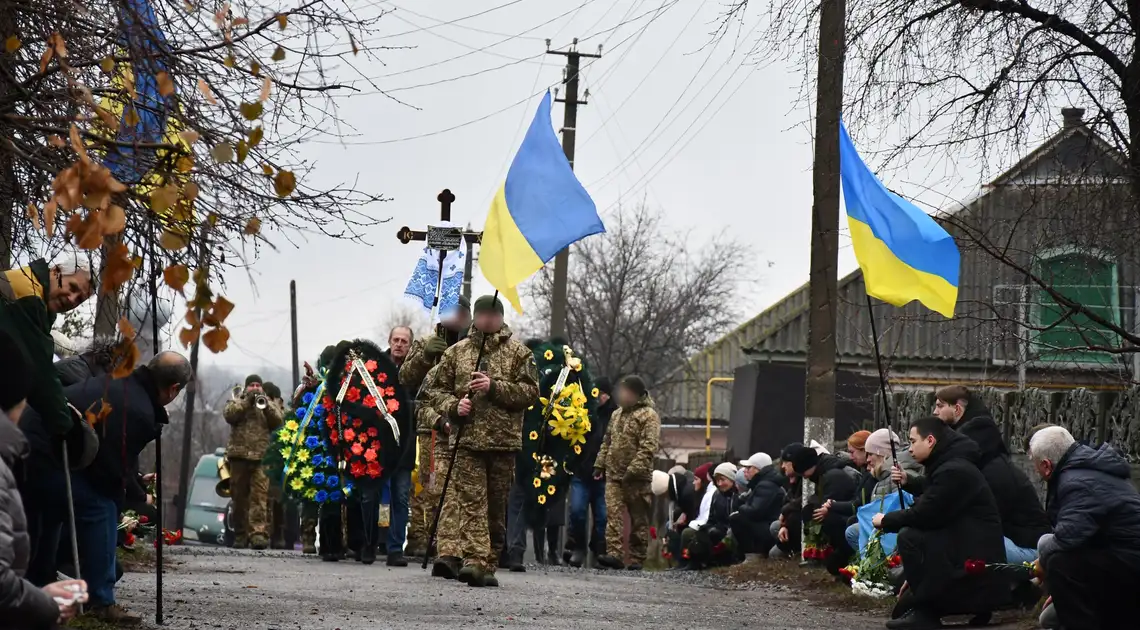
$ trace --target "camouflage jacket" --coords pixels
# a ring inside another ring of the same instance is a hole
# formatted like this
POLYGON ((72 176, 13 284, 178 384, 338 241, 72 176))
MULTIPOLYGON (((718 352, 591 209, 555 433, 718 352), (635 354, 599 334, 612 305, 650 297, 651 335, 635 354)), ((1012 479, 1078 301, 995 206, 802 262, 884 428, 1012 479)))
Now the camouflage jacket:
POLYGON ((595 464, 595 469, 604 471, 608 479, 618 482, 650 481, 660 438, 660 420, 651 398, 647 394, 633 406, 616 410, 612 416, 595 464))
MULTIPOLYGON (((471 396, 473 410, 462 430, 462 448, 473 451, 519 451, 522 446, 522 426, 524 412, 538 400, 537 368, 532 352, 524 344, 513 339, 510 329, 505 326, 499 332, 488 336, 484 349, 483 360, 485 372, 492 380, 491 390, 486 394, 479 393, 471 396)), ((473 328, 468 337, 449 348, 442 357, 436 372, 428 387, 431 403, 439 413, 453 419, 458 419, 458 404, 461 398, 469 393, 470 376, 475 370, 483 334, 473 328)))
POLYGON ((282 412, 275 403, 270 402, 264 410, 256 409, 250 396, 241 399, 228 401, 223 411, 223 417, 232 428, 226 452, 228 458, 256 461, 262 461, 271 440, 271 433, 282 425, 282 412))
POLYGON ((415 339, 412 344, 408 354, 400 368, 399 376, 401 384, 409 390, 410 395, 415 396, 430 370, 435 366, 437 362, 425 356, 424 347, 428 339, 438 335, 431 335, 415 339))
MULTIPOLYGON (((430 434, 434 429, 437 422, 441 415, 432 403, 430 384, 438 370, 438 366, 431 366, 423 380, 423 384, 415 399, 415 418, 417 434, 430 434)), ((401 368, 401 380, 403 383, 403 368, 401 368)))

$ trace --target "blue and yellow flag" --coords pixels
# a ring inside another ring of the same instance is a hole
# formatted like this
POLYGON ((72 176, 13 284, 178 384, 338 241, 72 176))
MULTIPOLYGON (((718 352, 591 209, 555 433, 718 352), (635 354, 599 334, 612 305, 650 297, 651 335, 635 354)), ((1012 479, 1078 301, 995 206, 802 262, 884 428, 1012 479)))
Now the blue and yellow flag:
POLYGON ((888 190, 875 176, 860 158, 845 128, 840 126, 840 156, 842 187, 855 255, 862 270, 867 294, 898 307, 915 300, 949 318, 953 316, 958 293, 960 254, 953 238, 932 218, 914 205, 888 190))
POLYGON ((594 203, 574 174, 551 125, 551 95, 547 91, 510 167, 506 180, 493 199, 483 232, 479 261, 484 277, 510 302, 518 313, 523 313, 517 287, 572 243, 606 230, 594 203))

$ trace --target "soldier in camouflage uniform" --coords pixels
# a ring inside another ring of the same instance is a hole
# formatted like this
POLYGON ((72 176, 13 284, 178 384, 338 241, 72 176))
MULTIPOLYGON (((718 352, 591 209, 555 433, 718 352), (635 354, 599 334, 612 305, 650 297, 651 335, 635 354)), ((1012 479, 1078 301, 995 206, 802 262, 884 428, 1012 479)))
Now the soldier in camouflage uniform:
MULTIPOLYGON (((282 480, 283 470, 279 468, 265 470, 269 481, 268 502, 268 516, 270 524, 270 548, 275 549, 286 549, 286 517, 287 505, 282 488, 282 480)), ((267 381, 262 385, 270 406, 276 406, 284 419, 285 409, 281 394, 280 388, 271 382, 267 381)))
POLYGON ((446 351, 429 386, 430 400, 440 414, 458 426, 454 439, 457 445, 451 483, 444 505, 445 519, 454 510, 463 566, 455 575, 461 581, 477 587, 498 585, 495 573, 506 536, 506 506, 515 463, 515 453, 522 448, 521 431, 524 413, 538 398, 537 368, 531 350, 511 336, 511 331, 503 323, 504 305, 494 296, 483 296, 474 305, 474 324, 468 337, 446 351))
POLYGON ((594 475, 597 480, 605 479, 605 498, 607 509, 606 540, 607 554, 597 559, 600 567, 619 569, 625 568, 622 539, 623 520, 622 509, 628 511, 630 522, 629 548, 632 562, 628 569, 640 569, 645 562, 648 545, 652 498, 650 484, 660 437, 660 420, 642 378, 630 375, 619 381, 617 396, 619 407, 612 416, 595 464, 594 475))
MULTIPOLYGON (((415 412, 419 453, 419 480, 423 490, 411 499, 411 512, 407 542, 408 556, 431 555, 436 550, 428 549, 430 529, 438 505, 443 476, 446 472, 450 456, 447 440, 450 427, 427 400, 427 388, 423 386, 445 350, 459 341, 470 325, 470 307, 468 299, 460 295, 457 309, 444 319, 434 335, 415 339, 400 369, 400 382, 416 397, 415 412)), ((437 534, 436 549, 455 549, 458 544, 455 531, 441 521, 437 534)))
POLYGON ((258 396, 265 396, 261 379, 258 375, 249 375, 245 382, 246 389, 241 398, 229 401, 223 411, 223 417, 232 428, 226 452, 231 478, 231 487, 235 536, 235 548, 267 549, 269 545, 268 499, 269 483, 261 462, 270 443, 270 433, 282 425, 281 411, 271 403, 264 410, 256 408, 255 401, 258 396))

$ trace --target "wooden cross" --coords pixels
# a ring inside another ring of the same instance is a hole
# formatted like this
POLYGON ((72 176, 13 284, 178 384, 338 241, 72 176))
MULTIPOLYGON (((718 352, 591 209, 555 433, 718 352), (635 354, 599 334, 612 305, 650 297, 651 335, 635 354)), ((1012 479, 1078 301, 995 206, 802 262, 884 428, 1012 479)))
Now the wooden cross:
MULTIPOLYGON (((440 204, 440 221, 451 221, 451 204, 455 201, 455 197, 449 189, 445 189, 436 197, 440 204)), ((428 236, 427 230, 412 230, 407 226, 403 226, 398 231, 396 236, 401 243, 406 244, 412 241, 426 241, 428 236)), ((471 245, 481 243, 482 232, 468 231, 463 231, 462 235, 468 245, 469 251, 471 245)))

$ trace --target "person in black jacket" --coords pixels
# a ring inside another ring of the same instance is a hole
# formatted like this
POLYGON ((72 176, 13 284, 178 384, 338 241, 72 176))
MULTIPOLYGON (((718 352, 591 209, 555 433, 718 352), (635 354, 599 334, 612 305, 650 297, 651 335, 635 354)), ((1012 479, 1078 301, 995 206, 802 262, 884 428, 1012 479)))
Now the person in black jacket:
POLYGON ((777 541, 770 531, 771 523, 779 517, 786 493, 782 486, 783 476, 772 464, 771 457, 764 453, 756 453, 747 460, 740 461, 747 485, 746 489, 739 497, 739 506, 730 516, 730 523, 734 539, 739 543, 741 554, 766 554, 777 541))
POLYGON ((796 474, 790 456, 803 444, 793 443, 784 447, 780 456, 780 470, 784 477, 782 484, 786 492, 785 500, 781 508, 779 518, 771 524, 770 532, 776 541, 775 545, 769 550, 769 557, 773 559, 799 555, 801 542, 802 478, 796 474))
MULTIPOLYGON (((400 428, 402 438, 400 444, 402 453, 397 470, 387 483, 388 495, 390 502, 390 520, 386 535, 387 553, 386 565, 392 567, 407 567, 408 562, 403 553, 406 540, 410 515, 410 504, 413 489, 412 474, 416 467, 416 456, 417 450, 416 427, 414 414, 408 413, 402 415, 403 424, 400 428)), ((389 348, 386 352, 396 365, 401 365, 407 357, 414 336, 410 326, 396 326, 389 332, 389 348)), ((409 401, 401 401, 401 405, 410 405, 409 401)), ((420 483, 426 483, 426 477, 420 483)))
POLYGON ((824 506, 832 502, 845 502, 854 500, 862 475, 851 460, 826 453, 821 454, 809 446, 801 446, 790 454, 795 473, 815 483, 815 492, 804 504, 801 515, 802 522, 814 521, 819 522, 821 531, 832 551, 825 559, 825 565, 829 572, 838 576, 838 570, 846 566, 854 552, 846 542, 847 517, 837 513, 831 513, 824 506))
POLYGON ((903 487, 917 497, 911 508, 873 516, 872 524, 886 533, 898 533, 897 545, 908 587, 896 607, 898 617, 887 622, 887 628, 917 630, 942 627, 940 617, 955 614, 986 614, 1009 601, 1009 589, 1000 587, 991 574, 971 575, 967 573, 967 562, 999 563, 1005 560, 1000 517, 993 494, 977 466, 980 456, 978 444, 946 427, 937 416, 930 416, 916 421, 910 428, 911 455, 925 466, 926 475, 921 485, 912 481, 903 487))
POLYGON ((985 405, 962 386, 948 386, 936 392, 935 415, 958 432, 974 440, 980 448, 979 467, 997 501, 1002 523, 1007 562, 1019 564, 1036 560, 1038 539, 1050 531, 1049 521, 1035 489, 1026 474, 1012 462, 1000 430, 985 405))
POLYGON ((721 463, 714 469, 713 480, 716 489, 712 493, 707 520, 702 523, 698 520, 691 522, 682 533, 682 559, 687 561, 687 568, 695 570, 712 566, 719 566, 731 563, 735 556, 725 543, 731 527, 730 518, 737 500, 737 494, 735 482, 736 466, 730 463, 721 463))
MULTIPOLYGON (((138 623, 142 619, 117 605, 115 601, 116 561, 115 553, 120 512, 128 500, 145 501, 145 491, 139 482, 138 457, 142 450, 159 435, 159 425, 168 422, 165 406, 172 402, 193 376, 187 358, 173 352, 163 352, 125 378, 113 380, 108 376, 94 378, 69 386, 64 392, 74 407, 104 416, 95 424, 101 441, 94 463, 71 477, 82 572, 87 582, 92 603, 91 613, 95 618, 112 623, 138 623), (100 414, 106 404, 107 414, 100 414)), ((35 413, 28 411, 19 423, 32 444, 32 455, 28 463, 28 480, 23 494, 24 502, 37 525, 29 578, 36 584, 54 582, 61 529, 67 517, 66 486, 63 469, 53 456, 50 437, 35 413)))
POLYGON ((1039 541, 1040 565, 1044 571, 1044 581, 1053 599, 1053 606, 1063 629, 1098 630, 1135 627, 1140 616, 1140 602, 1135 595, 1140 588, 1140 497, 1132 481, 1132 467, 1112 445, 1104 444, 1098 450, 1078 443, 1063 427, 1049 426, 1035 433, 1030 442, 1029 456, 1038 475, 1047 482, 1047 513, 1054 530, 1039 541))
POLYGON ((574 567, 583 567, 588 547, 597 556, 605 555, 605 532, 607 517, 605 498, 605 482, 594 478, 593 470, 612 415, 618 406, 612 397, 612 383, 608 378, 600 377, 593 383, 598 392, 598 406, 595 416, 591 418, 591 428, 586 437, 586 441, 578 466, 570 483, 570 527, 567 547, 573 549, 568 563, 574 567), (587 537, 587 524, 590 510, 593 512, 593 530, 587 537))

